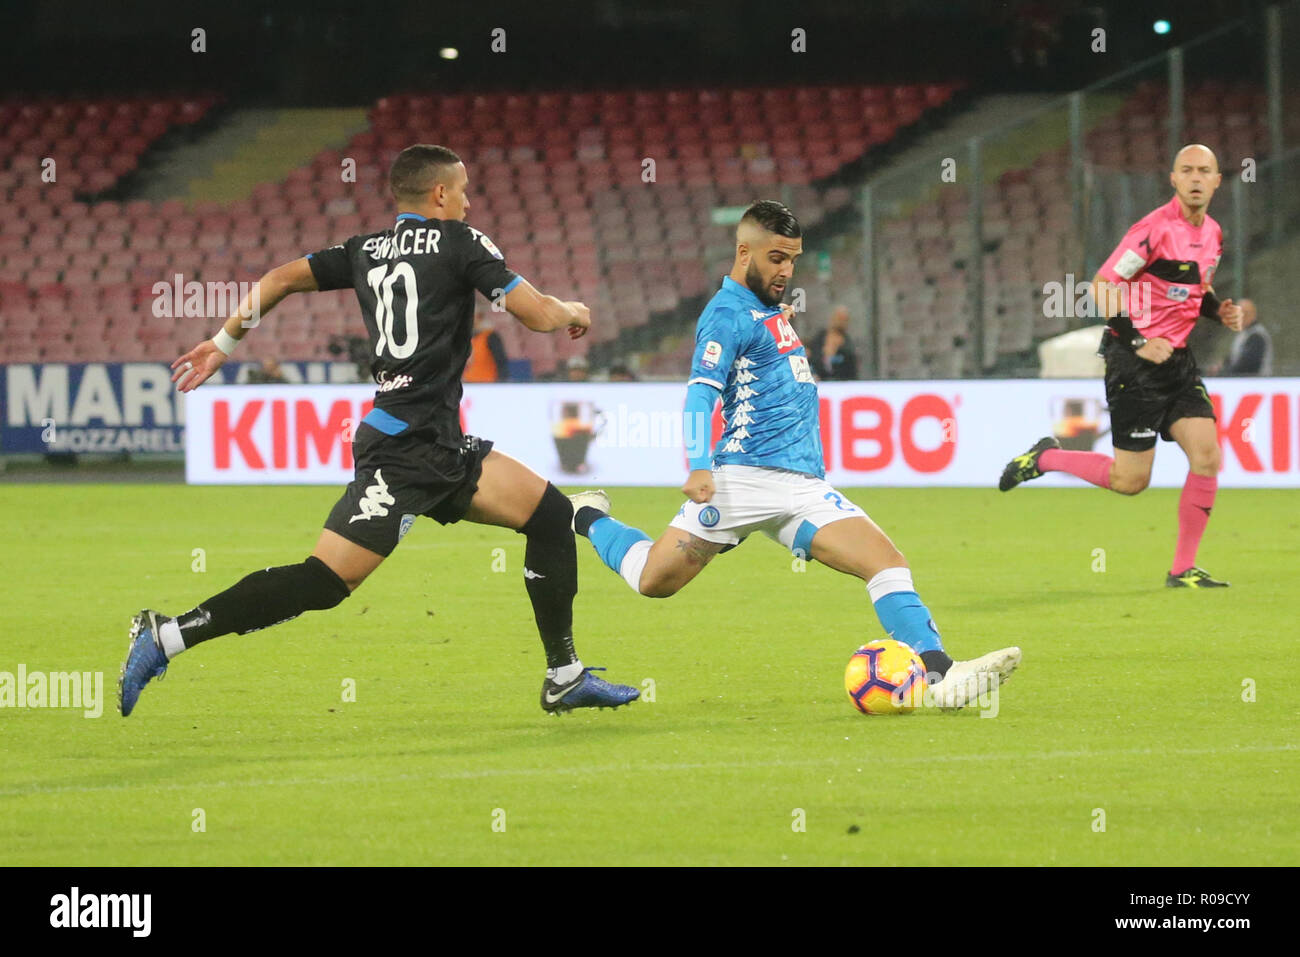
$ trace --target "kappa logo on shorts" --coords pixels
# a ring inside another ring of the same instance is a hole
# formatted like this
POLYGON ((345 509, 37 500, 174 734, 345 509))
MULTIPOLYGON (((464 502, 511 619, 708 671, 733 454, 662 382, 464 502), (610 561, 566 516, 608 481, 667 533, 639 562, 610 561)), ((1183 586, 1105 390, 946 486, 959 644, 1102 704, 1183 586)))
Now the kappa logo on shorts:
POLYGON ((388 514, 387 506, 395 504, 395 499, 389 492, 387 484, 383 479, 380 469, 376 469, 374 476, 376 482, 365 490, 365 498, 359 501, 360 513, 350 518, 349 524, 359 520, 368 520, 374 517, 382 517, 388 514))
POLYGON ((711 528, 717 525, 720 520, 720 512, 715 506, 709 505, 701 509, 698 518, 701 525, 711 528))
POLYGON ((409 532, 413 525, 415 520, 415 515, 411 513, 407 513, 402 516, 399 526, 398 533, 398 541, 400 542, 405 535, 409 532))

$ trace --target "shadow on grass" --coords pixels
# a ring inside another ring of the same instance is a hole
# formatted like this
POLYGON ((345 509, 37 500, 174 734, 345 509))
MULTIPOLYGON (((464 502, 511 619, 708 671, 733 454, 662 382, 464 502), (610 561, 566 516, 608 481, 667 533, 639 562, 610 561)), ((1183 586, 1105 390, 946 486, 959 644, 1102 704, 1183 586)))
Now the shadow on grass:
POLYGON ((1027 596, 1022 594, 1013 596, 992 594, 975 600, 945 604, 942 609, 945 614, 950 611, 993 611, 1006 610, 1018 612, 1027 608, 1057 606, 1078 602, 1109 602, 1115 599, 1132 598, 1150 598, 1153 594, 1175 591, 1158 585, 1149 587, 1118 589, 1111 588, 1091 590, 1044 590, 1027 596))

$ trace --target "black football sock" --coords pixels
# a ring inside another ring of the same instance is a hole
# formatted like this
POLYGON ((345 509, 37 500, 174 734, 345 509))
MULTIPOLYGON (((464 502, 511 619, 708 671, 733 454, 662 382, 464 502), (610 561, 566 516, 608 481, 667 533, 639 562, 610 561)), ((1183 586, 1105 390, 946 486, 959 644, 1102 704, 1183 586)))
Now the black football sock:
POLYGON ((935 649, 921 652, 920 656, 928 674, 937 674, 943 677, 954 663, 953 659, 944 651, 940 649, 935 649))
POLYGON ((574 515, 573 524, 574 532, 587 538, 591 524, 601 518, 607 517, 607 513, 590 506, 583 506, 578 509, 574 515))
POLYGON ((248 575, 231 587, 176 618, 185 647, 189 648, 200 642, 233 632, 244 634, 292 619, 305 611, 333 608, 349 596, 350 591, 341 578, 318 558, 311 556, 299 564, 267 568, 248 575))
POLYGON ((577 591, 577 563, 574 533, 570 526, 573 515, 571 502, 550 483, 533 514, 519 531, 526 536, 524 577, 526 589, 533 607, 537 627, 546 652, 548 668, 559 668, 578 662, 572 638, 572 604, 577 591))

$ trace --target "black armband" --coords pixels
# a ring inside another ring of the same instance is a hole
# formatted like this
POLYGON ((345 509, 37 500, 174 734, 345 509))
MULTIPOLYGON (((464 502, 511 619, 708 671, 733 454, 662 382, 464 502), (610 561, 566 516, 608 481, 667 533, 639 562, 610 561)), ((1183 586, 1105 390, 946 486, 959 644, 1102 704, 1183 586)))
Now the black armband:
POLYGON ((1206 290, 1203 294, 1199 315, 1202 317, 1219 319, 1219 311, 1221 302, 1212 290, 1206 290))

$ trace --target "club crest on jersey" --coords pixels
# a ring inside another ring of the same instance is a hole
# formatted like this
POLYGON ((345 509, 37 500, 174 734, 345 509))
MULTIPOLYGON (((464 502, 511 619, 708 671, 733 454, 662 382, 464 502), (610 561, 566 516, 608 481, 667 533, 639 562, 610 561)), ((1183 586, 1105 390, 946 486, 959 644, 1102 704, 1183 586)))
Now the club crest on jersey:
POLYGON ((699 523, 705 527, 711 528, 717 525, 720 520, 720 512, 715 506, 707 505, 700 512, 698 517, 699 523))
POLYGON ((709 341, 706 344, 701 360, 702 366, 708 369, 713 369, 717 366, 722 354, 722 348, 721 344, 715 341, 709 341))

